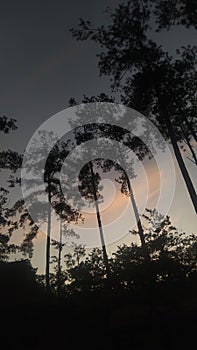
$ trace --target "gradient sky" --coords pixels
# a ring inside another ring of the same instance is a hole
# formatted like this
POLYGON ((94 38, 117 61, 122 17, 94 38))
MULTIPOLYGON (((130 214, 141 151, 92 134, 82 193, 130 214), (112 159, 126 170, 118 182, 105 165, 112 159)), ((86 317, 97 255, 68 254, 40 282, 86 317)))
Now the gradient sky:
MULTIPOLYGON (((1 139, 1 148, 9 147, 22 152, 25 148, 30 138, 39 126, 52 115, 65 108, 70 97, 75 97, 79 102, 84 94, 91 96, 103 92, 110 93, 110 80, 105 77, 99 78, 96 54, 99 50, 93 42, 77 42, 73 39, 69 29, 77 26, 78 18, 91 19, 93 23, 102 24, 107 22, 107 17, 104 12, 107 6, 114 8, 119 2, 118 0, 105 0, 93 1, 89 0, 55 1, 8 1, 2 0, 0 11, 0 43, 1 47, 0 64, 0 114, 17 119, 18 130, 8 135, 3 135, 1 139)), ((170 211, 175 225, 184 230, 195 233, 196 223, 196 218, 182 179, 176 165, 177 179, 175 197, 170 211)), ((197 42, 193 29, 187 30, 179 27, 170 32, 152 33, 152 37, 160 43, 165 49, 174 54, 176 49, 182 45, 193 44, 197 42)), ((39 266, 41 270, 44 263, 44 247, 45 237, 41 235, 37 240, 33 262, 35 266, 39 266)), ((152 192, 152 201, 157 193, 157 183, 153 167, 149 169, 152 192)), ((189 171, 196 186, 195 167, 190 161, 186 160, 189 171)), ((130 235, 123 238, 126 243, 130 243, 130 235)), ((117 208, 122 205, 119 197, 117 208)), ((119 96, 116 94, 116 102, 120 102, 119 96)), ((109 252, 115 247, 109 246, 109 252)))

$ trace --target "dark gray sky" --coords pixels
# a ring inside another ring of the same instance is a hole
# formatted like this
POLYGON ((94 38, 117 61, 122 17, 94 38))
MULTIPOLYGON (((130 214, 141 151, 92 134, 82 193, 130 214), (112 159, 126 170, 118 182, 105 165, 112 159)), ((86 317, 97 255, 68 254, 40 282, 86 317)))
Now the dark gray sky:
MULTIPOLYGON (((90 19, 95 23, 100 24, 105 23, 107 19, 105 12, 106 6, 116 7, 120 0, 104 0, 94 1, 90 0, 38 1, 8 1, 2 0, 0 11, 0 45, 1 49, 0 62, 0 114, 16 118, 18 122, 18 130, 9 136, 2 136, 6 146, 13 145, 18 150, 23 151, 29 139, 40 124, 59 111, 65 108, 70 96, 80 100, 84 93, 90 96, 103 91, 109 92, 109 78, 99 78, 98 74, 96 54, 99 50, 93 42, 77 42, 73 39, 69 29, 77 26, 79 18, 90 19)), ((189 42, 194 42, 195 38, 192 30, 187 31, 180 28, 170 33, 152 34, 168 51, 173 52, 176 47, 189 42)))
POLYGON ((79 43, 73 39, 69 29, 76 26, 80 17, 89 18, 98 23, 105 19, 104 11, 107 5, 115 5, 119 1, 103 0, 98 1, 84 0, 74 0, 70 1, 5 1, 1 2, 0 19, 0 42, 1 46, 0 65, 0 113, 17 119, 19 129, 13 136, 17 143, 22 140, 18 137, 22 131, 24 144, 40 124, 52 115, 65 107, 69 98, 73 96, 79 99, 85 93, 91 95, 107 89, 106 79, 99 79, 98 74, 96 57, 96 46, 91 43, 79 43))

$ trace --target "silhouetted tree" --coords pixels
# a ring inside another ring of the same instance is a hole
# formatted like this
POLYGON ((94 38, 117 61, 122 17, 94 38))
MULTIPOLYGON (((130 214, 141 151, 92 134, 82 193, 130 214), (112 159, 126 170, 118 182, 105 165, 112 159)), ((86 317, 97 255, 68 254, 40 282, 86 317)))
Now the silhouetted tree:
POLYGON ((52 213, 53 209, 55 209, 56 214, 61 216, 62 220, 76 220, 77 215, 77 211, 72 209, 65 201, 62 192, 59 187, 61 186, 60 182, 54 175, 60 172, 62 163, 62 156, 66 157, 68 152, 64 143, 59 143, 53 132, 48 132, 45 130, 39 133, 35 138, 30 150, 26 154, 23 170, 26 174, 23 185, 27 194, 26 199, 26 203, 30 212, 34 215, 33 219, 38 222, 46 222, 47 226, 46 249, 46 269, 45 273, 46 285, 46 289, 50 291, 50 257, 52 213), (43 180, 46 185, 44 192, 41 187, 42 183, 38 175, 44 170, 44 176, 43 180))
POLYGON ((103 255, 101 249, 95 248, 87 255, 85 259, 79 260, 80 255, 82 259, 84 256, 84 249, 79 251, 78 246, 75 250, 73 255, 67 255, 66 258, 67 267, 68 275, 68 280, 71 282, 68 286, 68 292, 71 293, 79 292, 83 293, 96 291, 101 289, 105 287, 105 283, 106 267, 102 255, 103 255), (77 254, 75 253, 77 248, 77 254))
POLYGON ((165 28, 169 29, 173 25, 183 25, 187 27, 188 28, 192 26, 197 29, 197 5, 195 0, 176 0, 178 1, 171 0, 167 1, 163 0, 159 0, 153 1, 154 0, 150 1, 153 3, 154 7, 154 13, 156 16, 159 25, 159 29, 165 28))
POLYGON ((9 130, 15 130, 17 129, 16 120, 12 118, 7 118, 6 116, 2 116, 1 118, 0 116, 0 131, 1 131, 7 134, 11 131, 9 130))
MULTIPOLYGON (((124 130, 115 126, 116 125, 110 125, 110 114, 112 115, 118 112, 118 106, 117 108, 113 105, 107 104, 105 108, 108 109, 109 119, 109 124, 105 124, 91 125, 92 118, 91 103, 90 106, 90 110, 88 114, 88 107, 85 112, 79 108, 78 117, 81 124, 82 120, 87 122, 86 128, 76 127, 76 132, 77 142, 83 141, 84 142, 92 138, 105 138, 112 139, 117 141, 116 154, 116 159, 120 158, 122 162, 123 168, 122 168, 117 164, 115 164, 109 160, 99 162, 100 168, 105 172, 109 172, 113 168, 119 175, 117 180, 121 185, 121 192, 129 196, 138 228, 139 235, 141 243, 145 250, 146 250, 142 224, 141 223, 139 212, 137 206, 129 177, 126 172, 126 169, 131 162, 128 158, 126 154, 122 152, 119 143, 123 144, 135 151, 139 159, 142 160, 146 156, 151 157, 151 154, 146 146, 139 138, 135 137, 130 137, 128 131, 126 135, 125 130, 124 130)), ((110 103, 115 101, 112 98, 103 93, 102 93, 97 96, 88 97, 84 95, 82 103, 87 103, 108 102, 110 103)), ((99 116, 102 116, 102 107, 94 107, 94 113, 99 116)), ((69 102, 69 105, 72 106, 76 105, 77 103, 73 97, 69 102)), ((103 157, 105 157, 105 151, 107 146, 99 144, 99 147, 103 149, 103 157)), ((75 123, 71 126, 75 127, 75 123)), ((115 149, 113 149, 113 153, 115 153, 115 149)), ((132 174, 133 172, 132 168, 131 170, 132 174)), ((147 252, 144 253, 147 255, 147 252)), ((98 165, 98 159, 97 162, 98 165)), ((131 163, 130 166, 131 169, 131 163)))
MULTIPOLYGON (((62 186, 58 175, 60 174, 63 162, 69 154, 73 147, 70 139, 65 141, 59 140, 50 151, 45 165, 45 171, 44 180, 47 184, 46 192, 48 193, 48 227, 47 238, 46 261, 46 284, 49 289, 49 272, 50 256, 51 234, 50 235, 51 227, 51 206, 53 207, 56 213, 60 219, 60 231, 59 242, 54 240, 53 239, 53 243, 59 251, 58 263, 57 272, 57 284, 60 291, 61 267, 61 255, 64 244, 62 240, 63 235, 68 237, 69 236, 73 236, 77 237, 73 229, 67 229, 67 223, 74 222, 78 222, 82 217, 78 210, 73 208, 71 204, 69 204, 69 200, 72 199, 72 194, 68 184, 64 183, 64 189, 62 191, 62 186), (63 197, 65 192, 67 193, 67 198, 63 197), (64 228, 62 233, 62 224, 64 228), (65 186, 67 190, 65 191, 65 186)), ((73 171, 72 170, 72 166, 70 163, 69 172, 73 171)))
MULTIPOLYGON (((190 274, 196 273, 197 266, 196 261, 196 235, 188 235, 184 232, 180 232, 173 226, 169 217, 163 217, 155 210, 147 210, 144 216, 145 221, 144 225, 146 244, 149 252, 150 260, 145 262, 140 247, 133 243, 129 246, 124 245, 118 248, 117 252, 114 253, 115 259, 113 267, 114 267, 114 276, 118 276, 119 282, 125 289, 142 288, 151 286, 151 288, 159 283, 171 283, 189 278, 190 274)), ((133 229, 132 234, 137 234, 137 232, 133 229)))
POLYGON ((196 73, 195 68, 195 61, 196 49, 188 47, 179 53, 181 57, 179 60, 174 59, 152 40, 148 37, 148 33, 151 28, 150 21, 152 12, 149 1, 142 2, 138 0, 133 0, 119 5, 113 13, 108 11, 111 22, 109 25, 95 28, 90 21, 80 20, 79 29, 75 30, 72 29, 73 36, 80 40, 90 39, 99 44, 104 50, 98 54, 100 74, 108 75, 112 76, 112 89, 117 89, 121 91, 121 96, 123 103, 134 108, 143 113, 152 119, 166 137, 170 139, 178 163, 195 210, 197 213, 197 196, 192 182, 187 170, 179 148, 178 142, 182 134, 176 132, 180 119, 180 115, 184 117, 185 122, 182 126, 187 127, 187 131, 191 131, 187 125, 191 125, 194 118, 193 113, 192 121, 188 119, 186 112, 189 106, 190 111, 194 109, 194 96, 196 91, 195 78, 196 73))
MULTIPOLYGON (((142 247, 135 243, 128 246, 124 244, 118 247, 117 251, 113 253, 109 261, 111 274, 110 275, 111 290, 118 293, 125 291, 136 292, 142 295, 153 292, 155 288, 159 288, 164 285, 170 289, 173 285, 177 285, 196 278, 197 268, 197 237, 193 234, 189 235, 184 232, 179 232, 173 225, 169 216, 164 217, 155 210, 147 209, 143 220, 146 243, 150 258, 148 261, 144 256, 142 247)), ((65 255, 67 268, 68 282, 68 292, 70 293, 102 290, 105 286, 104 282, 105 278, 105 268, 100 249, 93 249, 84 259, 84 249, 81 262, 79 258, 79 253, 69 254, 65 255)), ((138 231, 132 230, 132 234, 136 235, 138 231)))
MULTIPOLYGON (((65 282, 67 278, 67 274, 66 273, 62 268, 62 255, 63 249, 66 245, 65 238, 68 239, 69 237, 69 239, 74 237, 75 239, 79 238, 79 234, 78 236, 73 229, 68 229, 68 225, 64 223, 63 222, 62 218, 60 216, 59 223, 60 221, 59 236, 59 240, 56 240, 52 239, 52 243, 51 244, 58 252, 57 256, 55 255, 51 256, 52 262, 52 263, 56 263, 55 271, 56 273, 54 277, 53 275, 53 286, 56 291, 57 289, 57 294, 60 295, 64 293, 65 291, 65 282)), ((75 256, 75 252, 80 258, 80 248, 79 251, 79 255, 77 250, 77 248, 74 252, 74 256, 75 256)))
MULTIPOLYGON (((25 207, 22 199, 17 200, 14 204, 11 202, 14 202, 11 196, 9 189, 15 187, 16 185, 20 185, 20 177, 15 175, 17 170, 21 168, 23 156, 15 151, 9 150, 4 150, 0 152, 0 170, 6 170, 6 177, 5 179, 8 184, 6 188, 0 187, 1 194, 0 207, 0 226, 2 231, 0 235, 0 260, 8 260, 10 254, 18 252, 22 252, 24 256, 28 255, 31 259, 33 251, 33 239, 35 238, 37 231, 37 227, 33 223, 28 212, 25 207), (14 231, 19 229, 26 229, 26 233, 22 243, 20 245, 18 244, 10 243, 11 238, 14 231)), ((0 117, 0 131, 7 134, 12 130, 16 130, 17 128, 15 119, 9 119, 6 116, 0 117)))
POLYGON ((103 259, 106 269, 107 276, 109 277, 110 273, 108 259, 105 242, 103 229, 99 207, 99 198, 100 196, 98 186, 100 178, 101 179, 98 172, 95 173, 93 169, 93 161, 91 161, 85 166, 84 166, 79 176, 80 186, 79 184, 79 189, 83 196, 90 201, 93 201, 95 205, 97 220, 99 229, 102 248, 103 254, 103 259))

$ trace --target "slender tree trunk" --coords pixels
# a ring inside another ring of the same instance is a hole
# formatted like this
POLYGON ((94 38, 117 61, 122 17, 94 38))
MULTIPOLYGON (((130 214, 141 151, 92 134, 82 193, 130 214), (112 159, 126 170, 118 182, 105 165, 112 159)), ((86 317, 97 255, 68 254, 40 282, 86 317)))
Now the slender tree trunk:
MULTIPOLYGON (((109 280, 110 275, 110 271, 108 259, 106 248, 103 231, 102 224, 99 207, 97 199, 96 187, 95 186, 94 176, 93 165, 91 161, 90 162, 90 169, 92 181, 93 191, 94 198, 96 210, 97 220, 99 228, 100 235, 102 247, 103 257, 104 264, 106 269, 106 273, 109 280)), ((86 127, 84 124, 84 132, 86 135, 86 127)))
POLYGON ((193 158, 195 164, 197 165, 197 157, 191 144, 189 139, 186 139, 186 142, 189 148, 193 158))
POLYGON ((130 180, 126 173, 126 165, 124 160, 124 156, 122 154, 119 144, 118 145, 118 146, 121 158, 123 162, 125 175, 127 180, 127 184, 129 192, 129 195, 132 207, 133 207, 134 215, 135 215, 136 223, 138 228, 139 238, 140 236, 141 245, 144 249, 145 245, 145 241, 144 232, 141 221, 139 214, 139 213, 132 188, 130 180))
POLYGON ((79 252, 76 252, 76 258, 78 267, 79 266, 80 260, 79 256, 79 252))
POLYGON ((128 177, 127 178, 127 183, 129 191, 130 199, 131 203, 133 207, 135 217, 138 229, 138 233, 140 238, 141 244, 142 249, 144 253, 144 257, 149 261, 150 259, 150 255, 148 249, 146 245, 145 239, 144 232, 140 218, 137 206, 135 200, 131 185, 131 183, 128 177))
POLYGON ((177 143, 176 139, 170 119, 166 112, 165 117, 166 123, 168 130, 170 138, 176 158, 187 188, 196 213, 197 215, 197 197, 193 184, 191 180, 188 172, 184 162, 180 151, 177 143))
POLYGON ((191 123, 191 121, 190 123, 185 115, 184 120, 193 137, 196 142, 197 142, 197 135, 191 123))
POLYGON ((58 260, 58 273, 57 278, 58 276, 57 285, 58 294, 60 294, 61 288, 61 262, 62 246, 62 232, 63 234, 62 225, 62 220, 60 216, 60 228, 59 243, 58 260))
POLYGON ((103 254, 103 258, 106 270, 107 276, 109 279, 110 272, 108 259, 105 242, 104 238, 103 227, 102 229, 102 224, 99 207, 96 190, 94 178, 93 166, 91 160, 90 163, 90 167, 92 182, 94 198, 96 210, 97 219, 99 228, 101 241, 103 254))
POLYGON ((46 281, 46 289, 48 293, 50 289, 50 254, 51 236, 51 199, 51 185, 49 180, 48 182, 48 215, 47 232, 46 250, 46 271, 45 275, 46 281))
MULTIPOLYGON (((179 149, 170 119, 166 110, 165 105, 163 105, 160 90, 155 81, 153 79, 153 83, 160 107, 160 116, 165 118, 163 119, 166 120, 166 124, 168 129, 169 135, 178 164, 186 185, 188 191, 196 213, 197 213, 197 197, 193 184, 191 180, 188 172, 179 149)), ((187 119, 185 116, 185 121, 189 128, 195 140, 197 141, 197 137, 195 132, 191 124, 187 119)), ((147 55, 145 55, 145 59, 147 66, 153 74, 155 72, 152 68, 152 63, 151 61, 147 55)), ((143 44, 139 38, 139 36, 137 36, 137 38, 142 49, 144 49, 144 45, 143 44)), ((168 86, 166 86, 166 90, 168 91, 168 86)))
POLYGON ((182 126, 181 124, 180 127, 182 131, 185 141, 190 150, 191 153, 194 160, 194 162, 197 166, 197 158, 193 148, 188 137, 185 132, 183 127, 182 126))
POLYGON ((141 245, 144 249, 145 245, 145 241, 144 232, 140 218, 138 210, 134 196, 131 186, 130 180, 127 177, 127 183, 129 191, 129 195, 131 203, 133 208, 136 221, 138 229, 139 237, 140 237, 141 245))
POLYGON ((48 215, 48 220, 47 233, 46 250, 46 288, 48 292, 50 289, 50 253, 51 237, 50 238, 51 232, 51 209, 50 204, 49 202, 48 215))

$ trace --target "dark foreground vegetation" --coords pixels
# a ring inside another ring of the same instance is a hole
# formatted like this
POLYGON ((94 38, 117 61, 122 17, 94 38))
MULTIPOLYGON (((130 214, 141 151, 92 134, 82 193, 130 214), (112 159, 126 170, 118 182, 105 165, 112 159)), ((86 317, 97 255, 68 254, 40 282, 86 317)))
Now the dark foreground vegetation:
POLYGON ((145 233, 148 256, 144 253, 142 248, 135 244, 120 247, 109 261, 110 275, 107 277, 101 251, 95 248, 88 256, 84 257, 84 249, 76 247, 72 256, 65 255, 66 269, 50 275, 50 291, 46 292, 42 277, 36 275, 28 260, 10 263, 2 262, 0 266, 1 283, 1 340, 5 339, 6 349, 38 349, 76 348, 81 347, 98 349, 102 348, 115 349, 131 348, 136 349, 154 348, 162 349, 185 346, 189 347, 195 343, 197 320, 197 273, 196 264, 197 244, 196 237, 178 233, 167 217, 166 221, 154 230, 145 233))
POLYGON ((56 297, 43 297, 42 293, 37 297, 37 301, 32 297, 28 301, 13 305, 6 303, 1 308, 1 317, 2 321, 1 332, 1 340, 7 349, 55 349, 59 347, 76 349, 80 347, 99 349, 105 347, 111 349, 122 349, 126 348, 143 349, 148 347, 161 349, 185 346, 189 347, 195 344, 197 319, 196 281, 184 281, 175 283, 170 286, 163 286, 146 289, 140 293, 129 292, 122 290, 116 292, 100 291, 84 294, 77 294, 65 300, 61 300, 56 297))

